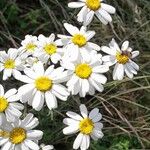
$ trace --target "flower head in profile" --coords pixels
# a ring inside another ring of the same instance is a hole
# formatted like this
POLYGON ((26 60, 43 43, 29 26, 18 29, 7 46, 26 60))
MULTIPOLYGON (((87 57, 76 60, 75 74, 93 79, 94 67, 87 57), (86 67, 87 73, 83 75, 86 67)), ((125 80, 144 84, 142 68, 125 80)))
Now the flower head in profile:
POLYGON ((0 72, 3 71, 3 80, 5 80, 12 76, 12 75, 16 78, 17 75, 20 74, 20 70, 21 72, 24 68, 24 64, 21 60, 19 54, 18 49, 12 48, 10 48, 7 53, 4 51, 0 52, 0 72))
POLYGON ((43 106, 45 101, 49 109, 57 108, 57 98, 59 98, 61 100, 66 101, 68 96, 69 96, 69 93, 66 87, 61 84, 62 83, 66 81, 67 75, 66 71, 61 67, 59 67, 55 69, 53 65, 48 67, 45 72, 43 64, 41 62, 37 62, 39 63, 34 64, 32 68, 28 68, 24 69, 24 71, 25 75, 20 75, 17 79, 25 83, 27 83, 18 89, 18 93, 20 96, 21 102, 25 103, 28 102, 28 104, 32 106, 35 110, 39 111, 41 110, 43 106))
POLYGON ((63 35, 58 35, 59 39, 60 38, 57 42, 61 45, 64 46, 64 57, 72 61, 76 61, 79 57, 83 57, 83 58, 88 56, 88 58, 90 54, 89 53, 94 50, 99 52, 100 48, 98 45, 91 42, 90 41, 93 36, 94 38, 95 32, 96 31, 87 31, 87 28, 83 26, 79 29, 71 24, 65 23, 64 24, 65 29, 69 32, 70 35, 69 36, 63 35))
POLYGON ((19 48, 19 54, 22 59, 26 59, 29 55, 33 55, 35 51, 37 48, 37 37, 35 36, 30 35, 26 35, 25 38, 21 43, 22 46, 19 48))
POLYGON ((74 134, 79 132, 79 133, 76 138, 73 145, 73 149, 77 149, 80 148, 81 150, 85 150, 89 148, 90 142, 90 138, 92 138, 94 140, 98 140, 98 139, 103 137, 103 135, 102 131, 103 125, 100 121, 102 118, 102 117, 101 113, 100 113, 98 108, 94 108, 89 114, 88 111, 85 105, 81 104, 83 105, 80 105, 80 111, 81 115, 78 114, 74 112, 70 111, 69 111, 66 113, 68 117, 63 120, 64 124, 65 124, 68 126, 63 129, 63 133, 66 135, 69 135, 74 134))
POLYGON ((6 117, 6 119, 11 122, 15 121, 18 117, 19 118, 22 114, 20 110, 23 110, 24 108, 24 106, 22 104, 18 103, 19 99, 17 95, 16 96, 17 91, 16 89, 12 89, 8 90, 5 94, 3 86, 0 83, 0 123, 1 125, 4 120, 5 115, 6 117))
POLYGON ((139 69, 139 66, 132 60, 139 55, 139 51, 132 51, 132 48, 129 47, 129 43, 130 42, 126 41, 122 44, 121 50, 118 45, 114 39, 113 38, 109 45, 109 47, 105 46, 103 46, 101 47, 102 51, 108 54, 101 59, 104 61, 104 64, 111 66, 115 64, 115 67, 113 71, 113 79, 116 80, 122 80, 124 76, 125 73, 129 78, 133 78, 133 75, 136 74, 139 69))
POLYGON ((22 150, 39 150, 40 148, 36 143, 35 141, 37 141, 41 139, 43 135, 43 132, 39 130, 31 130, 34 129, 39 123, 39 122, 37 118, 32 115, 34 114, 29 114, 22 120, 18 119, 14 122, 11 123, 6 120, 5 121, 0 127, 0 142, 1 150, 15 150, 13 149, 22 150))
POLYGON ((34 55, 39 58, 40 61, 45 63, 49 61, 50 61, 55 64, 60 60, 62 56, 61 56, 63 53, 63 49, 61 48, 59 48, 59 44, 57 43, 57 39, 55 42, 55 36, 56 35, 52 34, 48 37, 43 36, 45 35, 39 35, 38 38, 38 48, 35 52, 34 55))
POLYGON ((115 9, 115 8, 109 5, 104 3, 103 0, 79 0, 76 2, 70 2, 68 5, 68 7, 73 8, 78 8, 82 7, 82 8, 79 13, 78 12, 77 19, 78 21, 83 23, 85 27, 86 26, 89 25, 93 19, 94 15, 96 15, 99 20, 105 25, 112 21, 112 18, 110 14, 114 14, 116 10, 115 9))
MULTIPOLYGON (((109 67, 106 65, 102 65, 102 61, 99 61, 95 58, 97 57, 91 57, 91 59, 90 61, 81 59, 77 59, 79 60, 75 62, 66 61, 64 60, 61 65, 66 69, 69 70, 70 76, 70 78, 67 83, 68 89, 73 95, 77 95, 79 92, 79 94, 81 97, 85 97, 86 95, 87 94, 94 95, 95 91, 96 90, 100 92, 102 92, 104 89, 103 84, 105 84, 107 80, 107 78, 102 74, 109 70, 109 67)), ((96 55, 92 54, 90 54, 94 56, 96 55)))

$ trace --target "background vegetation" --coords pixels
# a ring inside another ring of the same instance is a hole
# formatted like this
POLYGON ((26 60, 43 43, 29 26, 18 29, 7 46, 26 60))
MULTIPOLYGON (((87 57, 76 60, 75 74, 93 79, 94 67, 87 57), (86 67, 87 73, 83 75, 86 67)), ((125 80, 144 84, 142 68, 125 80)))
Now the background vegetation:
MULTIPOLYGON (((59 103, 59 108, 50 113, 47 109, 44 109, 40 112, 35 112, 30 107, 24 112, 34 112, 40 121, 40 125, 39 128, 45 132, 43 141, 47 144, 54 144, 56 150, 72 150, 72 143, 75 138, 75 136, 66 137, 62 133, 63 126, 62 121, 65 116, 65 112, 68 110, 72 110, 77 111, 80 103, 85 103, 89 109, 96 107, 98 107, 103 115, 103 119, 104 127, 103 131, 105 135, 103 139, 92 143, 90 150, 118 150, 141 149, 143 150, 150 149, 150 0, 107 0, 108 3, 116 7, 117 12, 113 17, 113 23, 106 26, 102 25, 98 20, 94 21, 89 28, 97 32, 94 42, 100 45, 107 45, 113 37, 121 44, 124 40, 129 39, 132 48, 140 51, 140 55, 137 60, 137 62, 140 66, 140 70, 137 76, 132 80, 126 78, 122 81, 112 81, 111 72, 107 75, 109 79, 105 87, 105 91, 102 93, 98 93, 93 97, 88 97, 80 99, 78 96, 74 97, 70 97, 66 103, 62 102, 59 103)), ((51 33, 66 33, 63 27, 63 22, 69 22, 75 25, 80 26, 76 20, 76 15, 78 10, 69 9, 67 6, 68 0, 0 0, 0 50, 6 50, 11 47, 19 47, 21 42, 26 34, 40 35, 41 33, 48 37, 51 33)), ((4 85, 7 90, 13 87, 18 88, 21 84, 13 79, 3 82, 0 76, 0 84, 4 85)))

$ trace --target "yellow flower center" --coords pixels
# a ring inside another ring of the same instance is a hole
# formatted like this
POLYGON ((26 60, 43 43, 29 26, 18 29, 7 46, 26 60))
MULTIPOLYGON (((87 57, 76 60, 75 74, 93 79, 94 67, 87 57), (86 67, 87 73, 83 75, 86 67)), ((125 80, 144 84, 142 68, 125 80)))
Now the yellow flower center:
POLYGON ((4 63, 4 67, 7 69, 11 69, 15 68, 15 61, 11 59, 10 59, 6 60, 6 62, 4 63))
POLYGON ((83 35, 79 34, 75 34, 72 39, 72 41, 74 44, 79 46, 80 47, 84 46, 85 44, 86 46, 87 40, 83 35))
POLYGON ((76 66, 75 71, 76 75, 83 79, 85 79, 89 78, 92 72, 92 68, 87 64, 83 63, 84 64, 80 64, 76 66))
POLYGON ((32 43, 28 43, 26 46, 26 48, 27 50, 33 52, 31 51, 35 51, 34 50, 37 46, 36 45, 32 43))
POLYGON ((80 121, 79 125, 79 129, 82 134, 86 134, 87 135, 92 133, 94 126, 94 124, 91 119, 87 118, 83 119, 82 121, 80 121))
POLYGON ((53 84, 51 79, 50 79, 47 77, 41 76, 43 77, 39 77, 39 78, 35 80, 35 87, 40 91, 45 92, 51 89, 53 84))
POLYGON ((0 137, 7 138, 9 137, 9 132, 5 131, 0 131, 0 137))
POLYGON ((101 6, 101 1, 99 0, 86 0, 86 4, 89 9, 94 11, 98 10, 101 6))
POLYGON ((22 128, 14 128, 10 133, 10 134, 9 138, 12 143, 15 144, 19 144, 23 142, 26 138, 26 130, 22 128))
POLYGON ((45 52, 49 55, 53 55, 52 54, 56 53, 57 47, 55 44, 46 44, 44 48, 45 52))
POLYGON ((2 97, 0 97, 0 113, 5 111, 6 110, 8 106, 8 102, 6 98, 2 97))
POLYGON ((129 56, 130 58, 129 54, 124 52, 124 53, 117 52, 116 55, 117 62, 121 64, 126 64, 129 60, 129 56))

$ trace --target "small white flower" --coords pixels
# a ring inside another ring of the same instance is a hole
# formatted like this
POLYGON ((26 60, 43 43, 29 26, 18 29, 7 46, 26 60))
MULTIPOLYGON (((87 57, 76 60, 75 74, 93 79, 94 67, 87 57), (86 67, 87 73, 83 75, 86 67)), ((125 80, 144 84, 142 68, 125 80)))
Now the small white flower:
POLYGON ((21 43, 22 46, 19 48, 20 57, 23 59, 26 59, 29 55, 33 55, 35 51, 37 48, 37 37, 35 36, 30 35, 26 35, 25 38, 21 43))
POLYGON ((32 68, 34 64, 38 63, 39 61, 40 60, 36 57, 30 56, 31 57, 27 57, 24 61, 25 61, 25 67, 29 67, 32 68))
POLYGON ((79 133, 75 140, 73 145, 73 149, 77 149, 80 148, 81 150, 85 150, 89 148, 90 142, 90 137, 94 140, 98 140, 98 139, 103 137, 102 128, 103 128, 103 124, 99 122, 102 118, 101 112, 100 114, 98 108, 94 108, 88 115, 88 112, 86 106, 82 104, 81 106, 80 104, 80 109, 81 115, 78 114, 74 112, 70 111, 69 111, 66 113, 68 117, 70 117, 71 118, 66 118, 63 120, 64 124, 69 125, 63 129, 63 133, 66 135, 70 135, 79 132, 79 133))
POLYGON ((19 56, 18 55, 18 50, 13 48, 10 48, 7 53, 4 51, 0 52, 0 72, 3 71, 3 80, 4 80, 8 79, 12 75, 16 78, 17 75, 20 74, 20 70, 21 72, 24 68, 24 65, 19 56))
POLYGON ((95 14, 100 21, 105 25, 112 21, 112 16, 111 18, 110 14, 114 14, 116 10, 115 9, 115 8, 109 5, 104 3, 103 0, 79 0, 76 2, 70 2, 68 5, 68 7, 73 8, 78 8, 82 7, 82 8, 78 14, 77 16, 77 20, 80 22, 83 22, 84 26, 86 26, 90 24, 93 19, 94 15, 95 14))
POLYGON ((19 111, 24 109, 24 106, 16 101, 19 101, 19 99, 17 95, 16 96, 17 91, 16 89, 12 89, 8 90, 5 94, 3 86, 0 83, 0 125, 3 121, 5 115, 7 119, 7 120, 11 122, 16 120, 16 118, 18 118, 23 114, 19 111))
POLYGON ((37 141, 41 139, 43 135, 43 132, 39 130, 31 130, 34 128, 39 124, 39 122, 37 118, 32 115, 34 114, 28 114, 23 120, 17 119, 15 122, 11 123, 10 123, 5 120, 5 123, 0 126, 0 142, 1 150, 35 150, 39 150, 40 149, 38 145, 37 145, 35 141, 37 141))
POLYGON ((42 144, 40 145, 41 149, 42 150, 53 150, 54 148, 54 146, 52 145, 48 145, 42 144))
POLYGON ((115 41, 113 38, 109 45, 109 47, 103 46, 101 47, 102 51, 108 54, 101 59, 104 61, 104 64, 111 66, 115 64, 115 67, 113 71, 113 79, 116 80, 122 80, 124 76, 125 72, 129 78, 133 78, 133 75, 136 74, 139 69, 139 66, 134 62, 131 60, 133 59, 139 55, 139 51, 132 51, 132 48, 129 47, 129 43, 130 42, 126 41, 122 44, 121 50, 118 45, 115 41))
POLYGON ((49 109, 57 108, 57 101, 56 97, 60 99, 61 100, 66 101, 68 96, 69 96, 69 91, 68 93, 67 88, 60 84, 61 83, 66 81, 67 76, 68 76, 66 71, 61 67, 60 67, 56 69, 55 70, 53 65, 47 68, 47 69, 45 72, 44 69, 43 65, 41 62, 37 62, 39 63, 34 64, 32 68, 26 68, 24 71, 25 75, 22 75, 18 77, 18 80, 23 81, 21 82, 27 83, 19 88, 18 91, 19 95, 21 95, 21 102, 26 103, 28 100, 28 104, 32 106, 35 110, 40 111, 42 108, 44 104, 44 101, 46 101, 46 103, 49 109))
MULTIPOLYGON (((107 78, 102 74, 109 70, 109 67, 105 65, 102 65, 102 61, 97 61, 96 57, 93 57, 90 61, 89 61, 78 59, 79 60, 75 62, 63 61, 61 65, 66 69, 69 70, 69 71, 71 75, 70 79, 67 83, 68 89, 73 95, 77 95, 79 92, 79 94, 81 97, 85 97, 85 96, 88 92, 90 95, 94 95, 96 89, 97 90, 100 92, 102 92, 104 88, 102 84, 105 84, 107 80, 107 78)), ((94 56, 94 54, 90 54, 92 55, 94 56)))
POLYGON ((83 59, 88 57, 90 60, 90 56, 89 53, 94 50, 99 52, 100 48, 98 45, 91 42, 89 42, 91 38, 95 35, 95 32, 93 31, 87 31, 87 28, 83 26, 79 29, 76 27, 70 24, 66 23, 64 23, 64 26, 67 31, 72 35, 68 36, 64 35, 59 35, 57 36, 61 39, 56 41, 60 44, 59 45, 65 46, 64 47, 64 57, 66 57, 70 60, 72 61, 76 61, 78 58, 82 56, 83 59))
POLYGON ((38 38, 38 48, 35 52, 34 55, 39 58, 40 61, 45 63, 49 60, 53 62, 55 64, 60 60, 62 56, 61 56, 63 52, 63 49, 58 47, 59 45, 58 46, 57 41, 53 41, 55 40, 55 36, 56 35, 52 34, 48 37, 43 36, 45 35, 39 35, 38 38))

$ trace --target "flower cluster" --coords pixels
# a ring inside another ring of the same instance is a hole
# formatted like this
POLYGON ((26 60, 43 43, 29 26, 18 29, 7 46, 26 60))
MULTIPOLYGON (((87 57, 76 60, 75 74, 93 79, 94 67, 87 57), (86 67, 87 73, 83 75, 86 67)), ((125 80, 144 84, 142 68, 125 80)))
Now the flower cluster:
MULTIPOLYGON (((112 21, 110 14, 115 14, 115 8, 103 2, 103 0, 80 0, 77 2, 72 2, 67 5, 71 8, 77 8, 82 7, 76 19, 84 25, 79 28, 69 23, 64 23, 64 27, 68 33, 66 35, 58 34, 56 38, 53 32, 48 38, 41 34, 38 36, 26 35, 24 40, 21 42, 21 46, 17 49, 11 47, 7 52, 3 51, 0 52, 0 72, 3 72, 3 80, 7 80, 12 76, 17 80, 21 81, 23 85, 18 90, 14 89, 11 89, 5 93, 2 85, 0 85, 0 146, 2 146, 2 150, 23 150, 27 149, 36 150, 40 149, 47 150, 53 149, 52 145, 45 146, 44 144, 38 145, 38 140, 42 139, 43 132, 38 130, 31 130, 39 124, 38 119, 31 114, 27 114, 23 120, 19 119, 24 108, 23 102, 31 106, 34 110, 39 111, 44 107, 45 103, 50 111, 58 107, 58 100, 66 101, 70 95, 78 95, 83 98, 87 95, 93 95, 97 92, 103 92, 104 88, 104 85, 107 81, 106 73, 110 71, 111 66, 115 65, 113 72, 113 80, 122 80, 126 74, 129 78, 133 78, 133 75, 138 73, 139 67, 132 59, 139 55, 139 51, 132 51, 128 41, 123 42, 121 49, 114 39, 109 43, 109 46, 100 46, 90 41, 95 37, 96 31, 88 30, 87 26, 93 21, 94 13, 100 21, 105 25, 112 21)), ((63 134, 68 135, 73 134, 79 132, 79 133, 73 144, 73 149, 78 149, 85 150, 89 148, 90 142, 90 138, 97 140, 103 137, 102 129, 104 125, 100 122, 102 116, 98 108, 94 108, 89 114, 85 105, 81 103, 80 108, 81 115, 71 111, 66 112, 68 117, 62 121, 68 126, 63 129, 63 134)))

